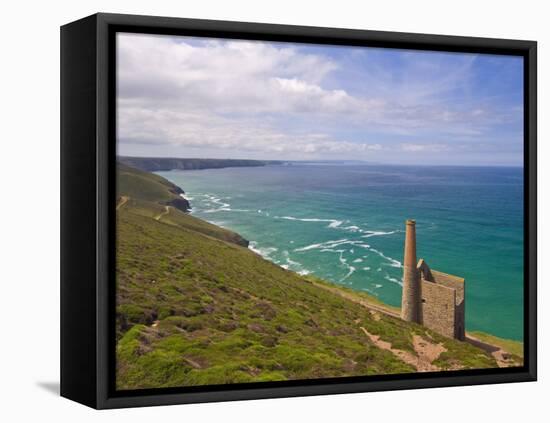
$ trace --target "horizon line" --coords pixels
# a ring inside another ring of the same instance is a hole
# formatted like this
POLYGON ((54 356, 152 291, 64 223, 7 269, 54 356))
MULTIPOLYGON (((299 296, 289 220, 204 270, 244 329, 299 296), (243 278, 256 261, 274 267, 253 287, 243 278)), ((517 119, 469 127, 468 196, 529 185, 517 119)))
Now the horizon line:
POLYGON ((265 159, 237 158, 201 157, 185 157, 163 156, 138 156, 122 155, 116 154, 116 158, 145 159, 161 159, 184 160, 228 160, 241 161, 245 160, 249 161, 266 162, 297 163, 325 163, 329 162, 334 163, 351 162, 369 165, 403 166, 426 167, 496 167, 519 168, 523 168, 525 167, 523 163, 519 164, 419 164, 373 161, 354 159, 265 159))

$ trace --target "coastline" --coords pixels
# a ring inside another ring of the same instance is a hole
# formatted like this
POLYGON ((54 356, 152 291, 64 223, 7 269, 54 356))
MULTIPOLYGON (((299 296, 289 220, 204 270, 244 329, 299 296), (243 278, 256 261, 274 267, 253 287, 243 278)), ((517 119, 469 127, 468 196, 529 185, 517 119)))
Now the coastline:
MULTIPOLYGON (((291 270, 287 264, 282 264, 278 261, 272 260, 269 254, 270 247, 261 247, 256 240, 247 240, 248 244, 247 248, 259 256, 263 259, 280 267, 286 271, 292 272, 322 289, 327 289, 353 301, 357 302, 376 311, 379 311, 393 317, 399 318, 400 308, 385 302, 369 291, 362 289, 354 289, 352 285, 348 286, 335 282, 324 279, 315 275, 309 270, 305 269, 297 271, 291 270)), ((489 332, 478 330, 465 331, 471 342, 476 342, 477 346, 490 352, 496 347, 509 349, 511 353, 523 358, 523 342, 517 340, 500 337, 489 332)), ((204 218, 195 216, 197 218, 215 226, 235 232, 231 227, 220 225, 217 223, 204 218)), ((341 224, 343 222, 333 219, 325 219, 329 224, 334 226, 336 221, 341 224)), ((284 216, 281 219, 292 220, 305 220, 284 216)), ((190 203, 191 199, 182 194, 181 195, 184 199, 190 203)), ((380 233, 375 231, 366 236, 374 236, 380 233)), ((393 261, 401 266, 401 263, 394 259, 388 258, 393 261)), ((321 219, 308 219, 318 221, 321 219)), ((383 256, 381 252, 377 253, 383 256)))
MULTIPOLYGON (((320 288, 335 292, 346 298, 364 305, 364 306, 396 318, 400 318, 400 308, 384 302, 374 295, 364 290, 359 290, 317 277, 310 272, 304 273, 290 270, 286 267, 269 259, 269 257, 261 253, 256 247, 247 247, 262 258, 282 268, 287 271, 292 272, 309 281, 320 288)), ((466 330, 466 335, 472 340, 479 341, 479 347, 490 351, 494 345, 509 350, 508 352, 523 358, 523 342, 511 339, 503 338, 490 333, 478 330, 470 331, 466 330)), ((232 228, 225 228, 230 230, 232 228)))
MULTIPOLYGON (((444 336, 422 325, 402 320, 398 308, 393 308, 368 294, 310 275, 301 275, 255 253, 238 233, 211 223, 165 203, 182 190, 186 178, 174 182, 157 175, 120 165, 117 186, 117 264, 116 330, 117 344, 117 387, 130 389, 152 386, 185 386, 235 382, 307 379, 314 377, 332 377, 522 366, 523 358, 511 353, 508 342, 481 334, 471 343, 444 336)), ((227 202, 223 196, 218 196, 219 202, 227 202)))
POLYGON ((198 171, 166 171, 157 174, 185 188, 193 204, 193 215, 245 235, 271 261, 298 272, 309 271, 325 279, 371 293, 387 303, 396 306, 401 305, 402 253, 403 222, 409 215, 417 217, 419 224, 419 258, 428 259, 430 264, 448 273, 464 277, 469 282, 467 326, 470 330, 480 330, 507 339, 523 341, 523 315, 521 257, 522 232, 518 228, 522 208, 502 206, 502 199, 519 194, 516 188, 521 175, 509 170, 483 168, 477 173, 449 168, 429 168, 370 166, 341 166, 335 171, 333 166, 301 166, 297 163, 288 167, 275 166, 202 170, 198 171), (453 193, 460 189, 465 199, 458 204, 453 193))

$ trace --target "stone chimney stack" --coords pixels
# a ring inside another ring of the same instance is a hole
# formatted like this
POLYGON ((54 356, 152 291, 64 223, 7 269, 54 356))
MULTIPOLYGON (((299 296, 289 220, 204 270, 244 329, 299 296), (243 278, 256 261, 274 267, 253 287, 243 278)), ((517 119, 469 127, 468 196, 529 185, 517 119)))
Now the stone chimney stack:
POLYGON ((421 315, 420 311, 421 303, 421 287, 419 273, 417 269, 416 246, 416 237, 415 220, 406 220, 406 229, 404 255, 404 259, 403 266, 404 266, 402 299, 401 316, 403 320, 421 323, 421 315))

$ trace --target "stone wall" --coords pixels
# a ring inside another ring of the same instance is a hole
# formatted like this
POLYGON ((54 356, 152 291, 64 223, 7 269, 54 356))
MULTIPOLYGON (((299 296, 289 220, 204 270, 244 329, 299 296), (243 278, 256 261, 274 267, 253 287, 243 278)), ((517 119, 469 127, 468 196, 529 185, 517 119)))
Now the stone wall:
POLYGON ((430 272, 435 283, 455 289, 456 293, 455 299, 456 303, 455 330, 454 336, 456 339, 463 340, 465 339, 465 284, 464 279, 456 276, 433 270, 430 272))
POLYGON ((433 282, 455 289, 457 293, 456 296, 456 301, 457 305, 464 300, 464 279, 456 276, 447 274, 442 272, 430 269, 431 274, 433 282))
POLYGON ((456 293, 455 289, 442 285, 437 284, 433 282, 422 280, 422 324, 427 327, 443 335, 451 338, 455 338, 456 305, 456 293))

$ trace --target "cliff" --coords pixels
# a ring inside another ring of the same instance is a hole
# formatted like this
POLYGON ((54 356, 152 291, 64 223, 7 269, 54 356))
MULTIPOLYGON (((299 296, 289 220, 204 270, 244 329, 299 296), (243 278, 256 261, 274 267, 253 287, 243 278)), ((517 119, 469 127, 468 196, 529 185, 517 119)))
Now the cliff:
POLYGON ((189 211, 191 207, 188 201, 180 195, 185 193, 180 187, 159 176, 130 167, 123 164, 117 163, 117 193, 118 197, 123 196, 154 202, 159 204, 172 206, 184 212, 189 211))
POLYGON ((156 171, 177 170, 192 170, 220 168, 235 167, 254 167, 270 165, 279 165, 285 163, 281 161, 247 160, 233 159, 212 159, 190 158, 159 158, 131 157, 119 156, 117 160, 121 163, 137 169, 152 172, 156 171))
POLYGON ((117 168, 117 193, 118 201, 117 210, 123 207, 127 211, 138 213, 177 227, 190 229, 200 233, 242 246, 247 247, 249 242, 238 234, 194 217, 187 213, 191 208, 190 202, 180 195, 185 193, 182 189, 160 176, 129 167, 118 163, 117 168))

